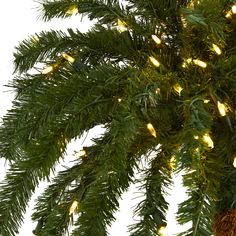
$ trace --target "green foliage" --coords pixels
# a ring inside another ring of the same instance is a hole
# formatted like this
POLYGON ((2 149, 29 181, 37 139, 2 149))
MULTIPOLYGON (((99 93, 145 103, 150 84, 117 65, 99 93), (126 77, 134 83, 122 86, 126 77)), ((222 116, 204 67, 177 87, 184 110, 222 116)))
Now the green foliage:
POLYGON ((232 166, 236 153, 235 143, 236 77, 235 69, 236 63, 236 30, 235 16, 225 17, 234 2, 223 0, 212 1, 208 0, 170 0, 166 1, 156 0, 130 0, 123 2, 115 0, 46 0, 40 2, 40 13, 43 20, 48 21, 55 17, 71 17, 71 9, 77 8, 79 13, 97 22, 86 34, 76 30, 41 32, 25 40, 18 45, 14 54, 15 73, 18 73, 8 86, 13 89, 16 95, 11 109, 3 118, 0 130, 0 155, 10 162, 10 168, 0 188, 0 235, 5 236, 15 236, 22 222, 27 205, 39 182, 46 179, 52 182, 38 199, 32 217, 38 223, 34 231, 37 236, 66 235, 70 230, 70 225, 74 226, 72 236, 108 236, 107 228, 114 220, 114 212, 118 210, 120 197, 132 182, 141 181, 144 198, 137 206, 135 213, 141 220, 129 227, 130 234, 134 236, 159 235, 159 229, 167 224, 166 213, 168 206, 166 199, 166 188, 170 187, 174 171, 184 173, 183 183, 187 190, 188 198, 180 204, 177 218, 180 224, 191 222, 193 226, 178 235, 211 235, 214 215, 228 208, 236 209, 236 169, 232 166), (93 145, 86 147, 86 155, 74 161, 73 166, 59 173, 51 180, 51 174, 55 172, 56 165, 63 160, 68 143, 97 125, 103 125, 107 131, 99 138, 95 139, 93 145), (227 106, 226 115, 222 117, 218 108, 219 102, 227 106), (139 163, 144 155, 148 161, 144 171, 139 168, 139 163), (118 20, 124 23, 127 30, 121 33, 117 27, 118 20), (77 200, 78 206, 74 213, 70 213, 71 206, 77 200), (160 66, 153 65, 150 60, 151 56, 160 62, 160 66), (219 56, 214 50, 213 43, 223 51, 219 56), (152 123, 155 133, 151 133, 147 128, 148 123, 152 123), (152 34, 161 39, 160 45, 154 42, 152 34), (135 170, 141 175, 141 179, 136 179, 135 170), (41 67, 52 68, 47 73, 41 67), (211 138, 212 144, 207 143, 206 137, 211 138), (203 63, 203 67, 197 65, 199 61, 203 63))

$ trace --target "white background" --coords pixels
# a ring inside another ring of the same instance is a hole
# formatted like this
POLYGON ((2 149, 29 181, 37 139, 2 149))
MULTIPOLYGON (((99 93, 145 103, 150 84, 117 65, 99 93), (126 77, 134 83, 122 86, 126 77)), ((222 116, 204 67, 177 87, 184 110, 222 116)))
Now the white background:
MULTIPOLYGON (((54 20, 48 23, 44 23, 40 20, 37 20, 39 13, 36 8, 39 5, 31 0, 9 0, 1 2, 0 26, 1 30, 0 45, 0 117, 2 117, 11 106, 11 101, 13 98, 13 94, 9 92, 8 88, 4 87, 8 81, 12 79, 13 66, 12 62, 13 58, 14 47, 18 45, 19 42, 31 35, 42 30, 50 30, 50 28, 56 29, 79 28, 80 31, 85 32, 90 25, 92 24, 87 21, 82 23, 79 16, 72 17, 71 19, 62 20, 54 20)), ((126 236, 128 235, 126 226, 133 223, 132 215, 132 211, 136 202, 131 200, 138 196, 133 192, 137 192, 134 186, 131 186, 130 191, 126 193, 122 196, 123 199, 120 204, 122 210, 116 214, 117 220, 109 230, 110 236, 126 236)), ((174 218, 174 214, 177 209, 177 203, 183 200, 185 196, 183 188, 180 187, 180 176, 176 180, 176 184, 171 193, 172 197, 168 197, 169 202, 171 203, 168 215, 168 220, 167 235, 170 236, 174 235, 181 227, 176 225, 174 218)), ((31 236, 35 225, 30 220, 31 209, 28 209, 24 223, 20 231, 19 236, 31 236)), ((67 160, 72 160, 74 150, 80 150, 83 140, 81 140, 75 144, 69 146, 67 160)), ((7 167, 4 164, 4 160, 0 159, 0 181, 3 177, 7 167)), ((88 139, 102 130, 95 130, 95 132, 89 132, 89 137, 86 138, 84 145, 88 145, 92 142, 88 139)), ((39 188, 36 195, 43 191, 44 182, 42 183, 39 188)), ((32 208, 35 198, 28 204, 32 208)))

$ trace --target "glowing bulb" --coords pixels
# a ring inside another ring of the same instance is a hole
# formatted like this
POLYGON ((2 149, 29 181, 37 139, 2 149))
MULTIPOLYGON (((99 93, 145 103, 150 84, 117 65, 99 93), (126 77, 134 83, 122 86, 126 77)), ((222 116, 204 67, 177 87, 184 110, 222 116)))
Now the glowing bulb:
POLYGON ((75 154, 75 157, 78 158, 86 155, 86 151, 85 150, 81 150, 75 154))
POLYGON ((230 12, 229 10, 226 15, 226 18, 231 18, 232 14, 231 10, 230 12))
POLYGON ((147 128, 152 136, 157 137, 156 134, 156 132, 152 124, 150 123, 148 123, 147 126, 147 128))
POLYGON ((188 64, 192 62, 192 58, 188 58, 187 60, 186 58, 186 61, 188 64))
POLYGON ((209 148, 214 148, 214 144, 209 134, 207 134, 207 133, 203 135, 203 140, 207 145, 209 148))
POLYGON ((152 39, 154 40, 156 44, 161 44, 161 39, 156 36, 157 35, 152 35, 152 39))
POLYGON ((32 42, 36 43, 40 40, 38 36, 37 35, 33 35, 35 36, 32 36, 31 41, 32 39, 32 42))
POLYGON ((120 98, 117 99, 119 103, 123 100, 120 98))
POLYGON ((155 91, 156 94, 160 94, 160 88, 157 88, 155 91))
POLYGON ((206 99, 205 99, 202 101, 206 104, 210 102, 210 100, 206 99))
POLYGON ((222 103, 218 101, 217 104, 219 112, 221 116, 226 116, 227 107, 222 103))
POLYGON ((66 14, 70 15, 77 14, 79 12, 77 6, 72 6, 67 10, 66 14))
POLYGON ((74 58, 69 55, 65 53, 62 54, 62 55, 65 59, 71 63, 72 63, 76 60, 74 58))
POLYGON ((194 139, 198 140, 196 139, 199 139, 199 137, 200 136, 196 135, 195 134, 194 139))
POLYGON ((192 61, 195 62, 193 63, 203 68, 206 68, 207 67, 207 63, 206 63, 200 60, 196 59, 192 61))
POLYGON ((71 206, 69 210, 69 215, 73 214, 77 208, 78 206, 78 201, 74 201, 71 206))
POLYGON ((166 227, 162 226, 159 230, 159 234, 162 236, 168 236, 167 232, 166 227))
POLYGON ((179 83, 175 84, 173 88, 174 88, 174 89, 179 95, 180 97, 181 91, 184 89, 178 84, 179 83))
POLYGON ((184 28, 188 27, 187 26, 187 22, 186 17, 185 19, 182 15, 181 17, 181 21, 184 28))
POLYGON ((175 169, 176 165, 176 157, 177 156, 173 155, 170 160, 170 165, 171 169, 175 169))
POLYGON ((236 5, 233 5, 231 10, 233 14, 236 14, 236 5))
POLYGON ((46 67, 44 70, 43 68, 42 74, 47 74, 53 71, 54 69, 54 67, 53 66, 50 66, 46 67))
POLYGON ((214 50, 219 56, 222 52, 221 50, 216 44, 212 44, 214 50))
POLYGON ((159 67, 160 66, 160 62, 153 57, 151 56, 150 55, 149 59, 154 66, 159 67))
POLYGON ((125 26, 127 25, 119 19, 118 20, 118 27, 117 28, 120 33, 127 31, 129 29, 125 26))
POLYGON ((236 169, 236 156, 234 159, 233 165, 236 169))

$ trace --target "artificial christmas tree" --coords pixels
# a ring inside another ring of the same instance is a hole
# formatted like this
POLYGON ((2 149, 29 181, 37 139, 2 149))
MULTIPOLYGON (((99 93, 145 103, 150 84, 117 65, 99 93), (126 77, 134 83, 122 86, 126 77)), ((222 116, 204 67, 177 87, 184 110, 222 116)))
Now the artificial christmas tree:
POLYGON ((137 207, 135 213, 140 216, 140 221, 129 228, 131 236, 161 235, 161 229, 167 224, 165 216, 168 206, 165 196, 165 188, 170 185, 173 172, 184 171, 183 181, 187 189, 188 199, 179 206, 178 219, 179 223, 193 222, 190 229, 178 235, 200 235, 235 236, 236 186, 236 120, 235 116, 236 104, 236 53, 236 6, 234 1, 222 0, 144 0, 130 0, 120 2, 116 0, 46 0, 41 2, 42 18, 47 21, 55 17, 69 17, 73 14, 87 15, 91 20, 97 20, 95 26, 87 33, 82 33, 77 30, 41 32, 24 41, 16 48, 15 57, 16 78, 8 85, 17 92, 12 108, 3 118, 0 130, 0 155, 12 164, 4 180, 1 184, 0 197, 0 235, 5 236, 17 235, 28 202, 39 182, 46 179, 52 182, 43 195, 38 198, 32 218, 39 223, 33 233, 39 236, 66 235, 71 224, 75 226, 72 235, 95 236, 107 236, 107 228, 114 219, 113 213, 119 208, 118 199, 135 179, 134 170, 141 172, 145 198, 137 207), (104 125, 106 132, 99 138, 94 139, 94 144, 78 152, 72 167, 62 171, 51 181, 50 174, 55 170, 55 166, 65 154, 68 143, 96 125, 104 125), (144 155, 148 163, 143 171, 139 166, 139 161, 144 155), (39 72, 31 72, 32 67, 39 72))

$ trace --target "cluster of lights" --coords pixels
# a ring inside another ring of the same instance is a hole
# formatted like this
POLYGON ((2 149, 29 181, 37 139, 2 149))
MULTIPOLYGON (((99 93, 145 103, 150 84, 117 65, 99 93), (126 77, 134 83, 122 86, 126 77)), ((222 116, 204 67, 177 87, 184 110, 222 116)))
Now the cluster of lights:
POLYGON ((156 138, 157 137, 156 132, 152 124, 150 123, 147 124, 147 129, 149 130, 150 134, 156 138))
POLYGON ((236 4, 232 6, 230 11, 227 12, 226 17, 227 18, 231 18, 233 14, 236 14, 236 4))
POLYGON ((69 210, 69 215, 72 215, 75 211, 77 208, 79 203, 77 202, 79 201, 73 201, 73 202, 69 210))
MULTIPOLYGON (((210 148, 214 148, 214 144, 213 141, 208 133, 205 133, 202 137, 202 139, 206 145, 210 148)), ((198 137, 200 136, 196 135, 195 134, 194 139, 198 140, 200 138, 198 137)), ((197 150, 196 148, 196 151, 199 151, 199 149, 197 150)))
POLYGON ((207 63, 198 59, 195 59, 190 58, 186 59, 182 65, 183 69, 184 68, 188 65, 187 64, 193 63, 192 62, 196 65, 200 67, 205 68, 207 67, 207 63))

